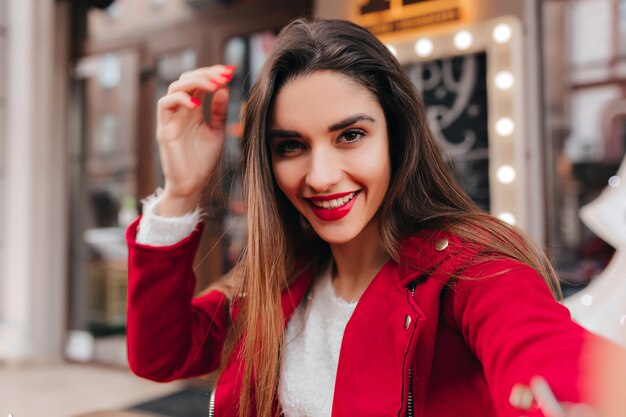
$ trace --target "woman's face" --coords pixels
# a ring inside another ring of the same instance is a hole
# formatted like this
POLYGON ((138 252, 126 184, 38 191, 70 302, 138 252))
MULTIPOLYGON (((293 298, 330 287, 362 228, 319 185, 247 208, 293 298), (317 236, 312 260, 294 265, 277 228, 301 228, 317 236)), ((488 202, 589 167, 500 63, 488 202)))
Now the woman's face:
POLYGON ((375 215, 385 197, 390 179, 389 147, 386 121, 383 110, 375 97, 366 89, 345 75, 328 71, 319 71, 290 81, 282 87, 275 99, 269 131, 273 171, 277 184, 293 205, 308 221, 319 236, 330 244, 345 244, 358 237, 367 226, 375 226, 375 215))

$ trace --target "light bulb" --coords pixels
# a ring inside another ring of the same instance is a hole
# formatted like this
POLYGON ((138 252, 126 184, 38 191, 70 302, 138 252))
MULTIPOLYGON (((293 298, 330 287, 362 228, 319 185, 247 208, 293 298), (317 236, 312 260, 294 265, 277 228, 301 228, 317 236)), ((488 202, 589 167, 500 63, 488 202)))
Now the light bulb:
POLYGON ((495 26, 492 32, 492 38, 496 43, 500 44, 504 44, 508 42, 512 37, 513 33, 512 29, 510 25, 505 23, 502 23, 495 26))
POLYGON ((593 302, 593 296, 586 294, 588 295, 583 295, 580 300, 583 305, 587 306, 591 306, 593 302))
POLYGON ((496 87, 500 90, 509 90, 514 84, 514 78, 512 73, 508 71, 501 71, 496 74, 494 78, 494 83, 496 87))
POLYGON ((509 184, 513 182, 515 180, 516 176, 516 172, 515 170, 512 166, 508 165, 504 165, 499 168, 498 169, 496 174, 498 181, 499 181, 504 184, 509 184))
POLYGON ((430 56, 433 52, 434 48, 434 44, 430 39, 426 38, 420 38, 415 44, 414 49, 416 54, 421 57, 426 57, 430 56))
POLYGON ((463 30, 456 33, 454 37, 453 42, 456 48, 460 50, 465 50, 469 49, 472 45, 474 40, 473 35, 468 30, 463 30))
POLYGON ((495 125, 495 129, 497 134, 501 136, 509 136, 513 133, 515 129, 515 125, 512 119, 507 117, 502 118, 498 119, 495 125))

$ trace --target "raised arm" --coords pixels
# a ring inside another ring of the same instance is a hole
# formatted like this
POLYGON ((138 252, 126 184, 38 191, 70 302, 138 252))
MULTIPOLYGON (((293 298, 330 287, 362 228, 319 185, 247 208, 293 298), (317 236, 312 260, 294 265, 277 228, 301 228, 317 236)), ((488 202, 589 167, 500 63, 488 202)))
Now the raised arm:
MULTIPOLYGON (((159 381, 168 381, 207 373, 218 367, 228 324, 228 304, 224 293, 213 291, 194 299, 195 279, 193 271, 193 259, 198 246, 202 226, 198 226, 191 235, 173 244, 166 239, 151 239, 152 245, 136 242, 139 219, 128 228, 127 235, 129 250, 128 316, 127 324, 129 365, 140 376, 159 381)), ((201 193, 218 165, 224 145, 228 97, 226 85, 233 77, 234 67, 217 65, 187 72, 169 86, 167 94, 159 100, 157 108, 157 139, 165 180, 164 190, 152 211, 163 219, 182 216, 196 209, 201 193), (207 95, 211 95, 209 121, 205 120, 202 103, 207 95)), ((152 232, 165 229, 156 227, 152 232)))

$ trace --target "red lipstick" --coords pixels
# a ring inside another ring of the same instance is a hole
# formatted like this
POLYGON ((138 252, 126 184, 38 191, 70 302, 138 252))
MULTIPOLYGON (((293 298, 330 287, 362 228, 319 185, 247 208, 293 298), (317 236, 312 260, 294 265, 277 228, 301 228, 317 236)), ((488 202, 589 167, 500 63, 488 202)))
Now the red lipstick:
POLYGON ((307 200, 314 214, 320 219, 324 221, 336 221, 346 216, 351 210, 354 205, 357 198, 360 192, 356 192, 348 192, 322 196, 308 197, 307 200), (316 206, 313 202, 328 201, 344 197, 349 195, 355 193, 354 197, 346 203, 334 208, 324 208, 316 206))

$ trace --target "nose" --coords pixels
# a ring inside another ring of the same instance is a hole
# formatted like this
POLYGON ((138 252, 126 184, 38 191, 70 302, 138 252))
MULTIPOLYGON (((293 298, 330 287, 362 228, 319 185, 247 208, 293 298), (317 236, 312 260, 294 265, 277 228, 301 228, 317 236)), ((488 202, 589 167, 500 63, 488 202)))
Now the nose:
POLYGON ((305 180, 306 184, 314 191, 318 193, 328 192, 332 191, 334 185, 338 184, 341 179, 342 171, 339 161, 335 156, 331 150, 321 149, 313 149, 310 155, 308 171, 305 180))

